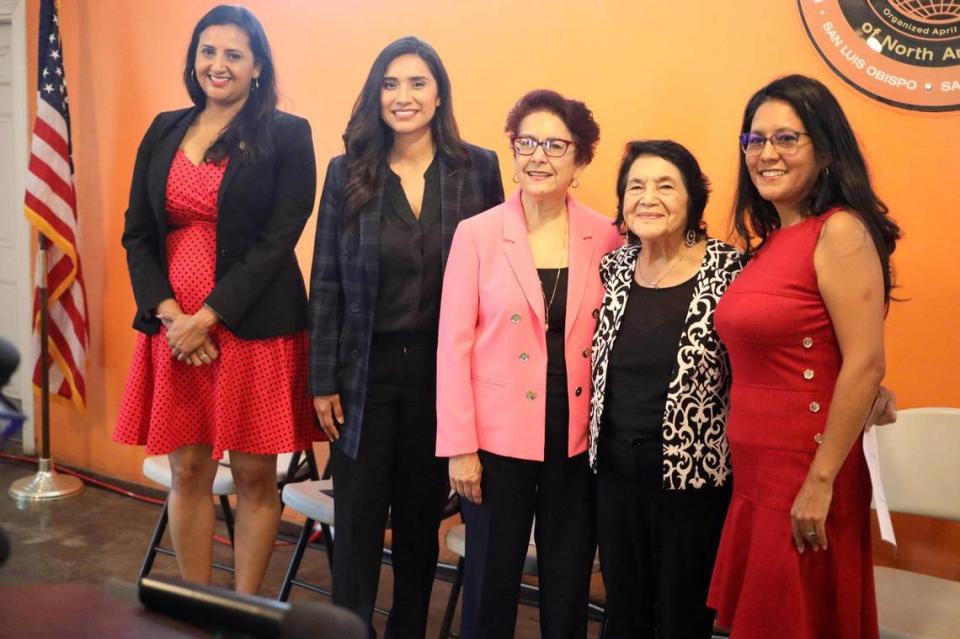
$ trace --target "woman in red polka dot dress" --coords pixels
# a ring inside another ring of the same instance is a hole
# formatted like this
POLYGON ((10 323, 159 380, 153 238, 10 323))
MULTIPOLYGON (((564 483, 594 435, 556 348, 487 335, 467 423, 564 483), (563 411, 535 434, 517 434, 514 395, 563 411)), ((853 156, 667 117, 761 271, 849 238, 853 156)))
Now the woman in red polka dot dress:
POLYGON ((310 127, 306 120, 277 111, 274 69, 266 36, 257 18, 244 8, 221 6, 210 11, 195 25, 183 78, 195 107, 157 115, 138 150, 123 238, 137 309, 134 325, 139 334, 114 436, 117 442, 145 446, 148 454, 169 454, 174 479, 168 500, 170 529, 182 578, 203 583, 210 581, 214 512, 210 493, 219 458, 228 450, 238 495, 235 542, 236 590, 255 594, 268 563, 280 518, 275 481, 276 454, 304 449, 319 437, 307 388, 307 299, 294 249, 315 200, 316 174, 310 127))

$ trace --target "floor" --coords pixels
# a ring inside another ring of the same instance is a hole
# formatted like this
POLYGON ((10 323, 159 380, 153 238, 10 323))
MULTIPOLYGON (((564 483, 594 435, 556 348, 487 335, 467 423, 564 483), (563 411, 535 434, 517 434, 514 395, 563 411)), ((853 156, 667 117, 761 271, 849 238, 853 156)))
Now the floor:
MULTIPOLYGON (((0 459, 0 525, 11 540, 10 558, 0 568, 0 586, 74 582, 101 584, 110 581, 132 582, 136 579, 143 555, 159 513, 159 507, 105 490, 88 486, 79 495, 59 501, 33 504, 21 507, 5 493, 14 480, 33 474, 35 466, 0 459)), ((263 596, 274 597, 278 591, 293 548, 281 541, 274 554, 262 591, 263 596)), ((301 578, 329 587, 329 573, 325 553, 308 550, 299 574, 301 578)), ((438 579, 434 586, 427 637, 437 637, 450 589, 449 582, 438 579)), ((520 605, 516 638, 539 638, 537 608, 520 605)), ((392 572, 385 565, 381 573, 380 606, 389 607, 392 594, 392 572)), ((152 575, 176 576, 174 558, 158 556, 152 575)), ((322 600, 323 596, 294 588, 290 599, 322 600)), ((215 543, 215 558, 228 563, 231 555, 229 547, 215 543)), ((230 586, 230 574, 215 570, 215 585, 230 586)), ((377 614, 374 624, 382 638, 385 618, 377 614)), ((589 634, 591 639, 599 635, 599 623, 590 622, 589 634)), ((459 628, 458 617, 452 627, 459 628)))

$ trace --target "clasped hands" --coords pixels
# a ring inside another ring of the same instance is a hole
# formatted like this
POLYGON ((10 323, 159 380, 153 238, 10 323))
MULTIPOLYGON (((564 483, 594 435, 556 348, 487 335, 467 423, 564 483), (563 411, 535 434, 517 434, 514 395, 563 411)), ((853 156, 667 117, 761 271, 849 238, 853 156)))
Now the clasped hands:
POLYGON ((169 299, 158 305, 156 315, 162 322, 166 330, 166 340, 171 349, 172 354, 177 360, 193 366, 201 366, 210 364, 218 358, 219 352, 209 335, 209 331, 218 321, 216 314, 205 305, 192 315, 184 313, 176 301, 169 299))

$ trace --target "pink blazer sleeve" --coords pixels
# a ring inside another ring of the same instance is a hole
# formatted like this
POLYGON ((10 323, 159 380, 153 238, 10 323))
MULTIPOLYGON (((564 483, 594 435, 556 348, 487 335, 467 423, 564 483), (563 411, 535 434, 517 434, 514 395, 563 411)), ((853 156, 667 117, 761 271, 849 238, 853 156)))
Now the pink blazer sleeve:
POLYGON ((479 310, 479 257, 475 238, 468 223, 461 223, 455 232, 445 271, 441 303, 438 342, 437 391, 437 457, 447 457, 475 452, 478 448, 475 401, 471 380, 471 362, 479 310))

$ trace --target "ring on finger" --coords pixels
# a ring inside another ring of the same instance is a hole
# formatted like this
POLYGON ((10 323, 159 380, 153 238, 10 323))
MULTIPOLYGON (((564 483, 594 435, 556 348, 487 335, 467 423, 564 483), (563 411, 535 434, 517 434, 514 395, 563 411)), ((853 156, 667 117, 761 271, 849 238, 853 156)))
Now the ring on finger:
POLYGON ((810 531, 803 533, 803 535, 808 538, 812 538, 816 537, 816 532, 812 531, 810 531))

